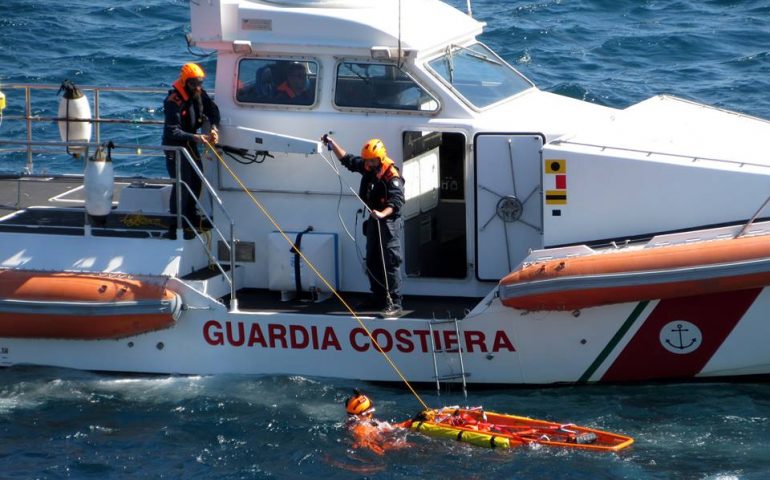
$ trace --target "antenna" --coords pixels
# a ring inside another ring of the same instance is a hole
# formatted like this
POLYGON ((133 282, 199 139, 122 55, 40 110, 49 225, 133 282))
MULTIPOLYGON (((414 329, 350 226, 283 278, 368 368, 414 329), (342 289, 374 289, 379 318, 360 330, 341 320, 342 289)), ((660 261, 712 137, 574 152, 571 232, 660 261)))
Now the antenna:
POLYGON ((402 13, 401 4, 401 0, 399 0, 398 3, 398 61, 397 65, 400 70, 402 67, 402 58, 401 37, 401 17, 402 13))

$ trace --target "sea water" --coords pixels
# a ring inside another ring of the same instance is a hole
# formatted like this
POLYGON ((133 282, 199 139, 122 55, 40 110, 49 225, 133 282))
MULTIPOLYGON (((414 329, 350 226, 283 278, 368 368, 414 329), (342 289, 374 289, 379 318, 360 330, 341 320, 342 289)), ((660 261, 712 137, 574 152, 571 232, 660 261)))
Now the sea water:
MULTIPOLYGON (((358 386, 375 399, 378 416, 388 420, 407 419, 419 409, 419 402, 404 388, 321 378, 232 376, 153 376, 83 372, 44 368, 18 367, 0 370, 0 478, 315 478, 718 479, 770 479, 770 383, 655 384, 540 388, 470 389, 466 400, 456 388, 437 397, 431 386, 419 386, 418 392, 429 405, 470 404, 504 412, 580 424, 625 433, 637 439, 633 448, 617 455, 535 448, 499 452, 412 434, 406 436, 412 448, 380 456, 354 449, 344 423, 343 400, 358 386)), ((754 0, 548 0, 536 1, 474 0, 473 15, 488 24, 482 40, 545 90, 620 109, 662 92, 770 119, 770 2, 754 0)), ((106 1, 4 0, 0 17, 0 91, 3 83, 60 83, 65 77, 82 85, 169 87, 182 63, 198 60, 209 73, 208 86, 212 86, 215 58, 196 58, 188 53, 184 37, 189 21, 189 4, 180 0, 106 1)), ((106 114, 135 119, 162 119, 162 96, 141 99, 122 94, 106 114)), ((161 158, 137 155, 116 160, 117 172, 126 175, 164 175, 165 166, 161 158)), ((125 126, 106 131, 103 138, 153 144, 161 134, 125 126)), ((7 121, 0 125, 0 139, 24 138, 24 128, 7 121)), ((75 169, 65 161, 55 159, 35 167, 55 172, 75 169)), ((8 91, 7 116, 23 113, 20 97, 8 91)), ((17 171, 24 165, 2 154, 0 171, 17 171)), ((57 104, 42 97, 36 115, 49 115, 57 104)), ((465 10, 466 0, 452 0, 451 4, 465 10)), ((34 134, 45 140, 47 132, 37 126, 34 134)))

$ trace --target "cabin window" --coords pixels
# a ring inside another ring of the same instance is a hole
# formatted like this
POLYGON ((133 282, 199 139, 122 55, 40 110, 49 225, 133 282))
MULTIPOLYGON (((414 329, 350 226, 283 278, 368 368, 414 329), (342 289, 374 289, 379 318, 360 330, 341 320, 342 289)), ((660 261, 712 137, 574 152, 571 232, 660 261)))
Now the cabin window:
POLYGON ((439 102, 397 65, 350 62, 343 62, 338 65, 335 93, 335 104, 339 107, 348 107, 370 109, 381 109, 411 111, 437 111, 439 102))
POLYGON ((465 47, 454 46, 448 47, 444 55, 429 62, 428 67, 463 98, 477 108, 484 108, 530 88, 534 85, 526 78, 510 66, 487 47, 480 43, 465 47))
POLYGON ((318 63, 311 61, 305 61, 274 59, 243 59, 239 63, 236 101, 244 103, 310 106, 315 104, 318 73, 318 63))

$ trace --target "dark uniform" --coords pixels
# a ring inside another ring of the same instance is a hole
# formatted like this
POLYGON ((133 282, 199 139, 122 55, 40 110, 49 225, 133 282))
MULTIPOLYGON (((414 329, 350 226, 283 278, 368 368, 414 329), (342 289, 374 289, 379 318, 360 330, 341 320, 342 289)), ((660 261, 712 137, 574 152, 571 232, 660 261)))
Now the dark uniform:
MULTIPOLYGON (((177 81, 174 85, 174 89, 170 90, 164 102, 165 121, 162 141, 162 145, 175 146, 185 146, 198 167, 202 169, 201 156, 193 136, 207 119, 212 126, 220 124, 220 114, 217 106, 204 90, 197 100, 189 96, 184 88, 184 84, 177 81)), ((200 194, 202 186, 201 179, 193 170, 187 159, 181 158, 181 180, 189 186, 197 199, 200 194)), ((193 225, 197 225, 196 203, 183 186, 181 202, 182 213, 193 225)), ((167 172, 171 178, 176 178, 175 151, 165 151, 167 172)), ((170 210, 172 214, 176 214, 176 184, 172 189, 170 200, 170 210)))
POLYGON ((359 195, 370 209, 380 211, 389 206, 393 209, 393 213, 384 219, 379 221, 371 217, 366 221, 365 228, 367 240, 366 263, 371 291, 376 302, 382 302, 382 307, 388 307, 386 293, 390 292, 390 298, 394 306, 401 307, 400 286, 401 282, 400 269, 402 262, 400 237, 403 225, 400 211, 405 201, 403 189, 404 184, 398 169, 389 158, 383 160, 379 171, 367 170, 364 161, 361 157, 348 154, 340 159, 341 163, 351 171, 362 174, 359 195), (383 251, 385 271, 383 276, 383 259, 379 253, 383 251))

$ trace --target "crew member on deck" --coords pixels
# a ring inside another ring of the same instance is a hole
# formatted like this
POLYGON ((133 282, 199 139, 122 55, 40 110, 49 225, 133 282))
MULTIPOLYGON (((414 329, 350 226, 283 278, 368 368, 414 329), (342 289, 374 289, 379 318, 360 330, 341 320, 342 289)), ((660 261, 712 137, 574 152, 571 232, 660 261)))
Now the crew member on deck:
MULTIPOLYGON (((162 144, 169 146, 185 146, 198 167, 202 170, 202 164, 198 145, 207 142, 214 144, 218 143, 218 126, 220 122, 220 115, 218 107, 203 88, 205 74, 202 68, 194 63, 187 63, 181 69, 179 78, 175 81, 164 102, 165 119, 162 144), (206 133, 195 133, 202 129, 206 133)), ((202 182, 186 158, 181 158, 180 179, 189 186, 196 198, 192 198, 186 188, 182 187, 181 202, 182 213, 192 225, 197 227, 202 222, 197 213, 195 200, 200 196, 202 182)), ((165 153, 167 170, 172 180, 177 177, 175 157, 176 152, 168 149, 165 153)), ((170 205, 170 213, 176 215, 176 184, 171 190, 170 205)), ((175 235, 177 226, 174 219, 169 230, 170 235, 175 235)), ((192 238, 192 232, 186 229, 185 238, 192 238)), ((183 220, 182 228, 186 226, 183 220)))
POLYGON ((363 224, 367 240, 366 251, 366 264, 372 296, 368 302, 357 307, 362 310, 381 310, 384 317, 398 316, 402 311, 400 266, 402 262, 400 237, 403 224, 400 211, 405 202, 404 193, 404 183, 399 171, 392 160, 387 157, 386 148, 380 139, 372 139, 364 144, 360 157, 349 154, 326 134, 321 141, 330 146, 335 155, 346 168, 362 175, 359 191, 359 195, 371 211, 370 218, 363 224))

